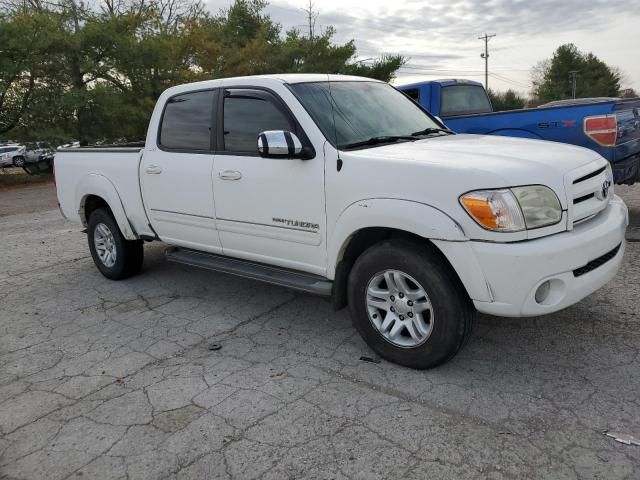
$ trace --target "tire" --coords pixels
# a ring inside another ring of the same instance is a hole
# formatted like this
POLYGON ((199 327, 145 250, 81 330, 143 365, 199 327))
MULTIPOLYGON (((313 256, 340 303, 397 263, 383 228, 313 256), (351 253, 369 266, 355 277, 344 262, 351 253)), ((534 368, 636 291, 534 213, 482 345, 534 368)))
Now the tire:
POLYGON ((21 156, 17 156, 13 158, 13 165, 16 167, 24 167, 25 163, 25 158, 21 156))
POLYGON ((449 266, 432 246, 408 239, 391 239, 372 246, 357 259, 350 273, 348 285, 348 297, 350 312, 356 328, 367 344, 381 357, 401 365, 417 369, 431 368, 446 362, 456 355, 469 338, 474 320, 474 310, 464 288, 449 266))
POLYGON ((109 210, 100 208, 93 211, 90 215, 87 234, 89 247, 95 265, 104 276, 112 280, 119 280, 127 278, 140 272, 143 262, 144 253, 142 240, 129 241, 125 239, 109 210), (109 251, 109 255, 104 254, 109 251))

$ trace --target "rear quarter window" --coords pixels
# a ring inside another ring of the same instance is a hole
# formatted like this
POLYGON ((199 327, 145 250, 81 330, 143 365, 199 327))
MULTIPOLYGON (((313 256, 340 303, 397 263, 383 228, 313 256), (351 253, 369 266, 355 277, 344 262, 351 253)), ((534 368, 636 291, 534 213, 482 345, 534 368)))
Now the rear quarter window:
POLYGON ((442 88, 441 99, 441 116, 443 117, 470 114, 488 113, 492 112, 491 104, 487 95, 483 87, 475 85, 453 85, 442 88))

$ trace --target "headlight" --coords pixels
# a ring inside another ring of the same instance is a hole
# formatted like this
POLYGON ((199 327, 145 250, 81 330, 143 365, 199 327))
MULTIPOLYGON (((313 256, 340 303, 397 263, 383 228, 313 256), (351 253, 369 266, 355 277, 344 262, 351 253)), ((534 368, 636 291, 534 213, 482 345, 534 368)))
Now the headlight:
POLYGON ((460 200, 463 206, 472 218, 481 226, 486 229, 503 232, 513 232, 520 231, 525 229, 525 224, 523 216, 517 201, 512 193, 508 188, 501 190, 485 190, 470 192, 460 197, 460 200))
POLYGON ((555 224, 561 221, 562 215, 562 211, 559 200, 554 192, 549 188, 539 185, 529 186, 513 188, 512 191, 516 197, 521 208, 524 216, 527 229, 532 229, 555 224))
POLYGON ((501 232, 514 232, 556 224, 562 219, 562 211, 559 200, 553 191, 546 187, 537 185, 507 189, 474 191, 460 196, 460 202, 470 216, 481 226, 486 229, 501 232))

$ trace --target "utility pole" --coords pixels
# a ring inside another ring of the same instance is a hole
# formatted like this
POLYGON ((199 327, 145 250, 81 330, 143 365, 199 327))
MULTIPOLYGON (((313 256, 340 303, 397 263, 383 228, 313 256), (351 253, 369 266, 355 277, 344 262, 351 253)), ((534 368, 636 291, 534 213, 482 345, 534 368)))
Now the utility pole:
POLYGON ((572 91, 572 98, 575 99, 576 97, 577 78, 577 74, 580 72, 573 70, 575 71, 570 71, 569 74, 571 79, 572 91))
POLYGON ((484 36, 477 38, 484 41, 485 45, 485 51, 480 55, 485 61, 485 89, 488 90, 488 61, 489 57, 488 44, 489 39, 496 36, 496 34, 491 34, 489 35, 485 32, 484 36))

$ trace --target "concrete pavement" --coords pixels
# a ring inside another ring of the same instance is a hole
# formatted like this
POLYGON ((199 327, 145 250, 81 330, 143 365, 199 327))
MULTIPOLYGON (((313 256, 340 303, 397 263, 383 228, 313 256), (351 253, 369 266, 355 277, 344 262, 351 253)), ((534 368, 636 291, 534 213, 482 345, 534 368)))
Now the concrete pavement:
POLYGON ((94 269, 81 228, 63 220, 54 205, 50 186, 0 193, 0 203, 5 205, 0 222, 0 479, 201 479, 210 478, 319 479, 608 478, 640 478, 640 447, 622 444, 604 435, 605 430, 640 436, 640 186, 617 188, 633 209, 624 269, 608 286, 572 308, 543 318, 513 319, 480 316, 469 344, 452 362, 431 371, 414 371, 383 361, 375 363, 360 360, 361 356, 376 358, 355 332, 346 311, 335 313, 325 300, 230 276, 190 268, 165 262, 162 244, 147 245, 143 274, 122 282, 109 282, 94 269), (16 195, 31 200, 22 206, 13 201, 16 195))

